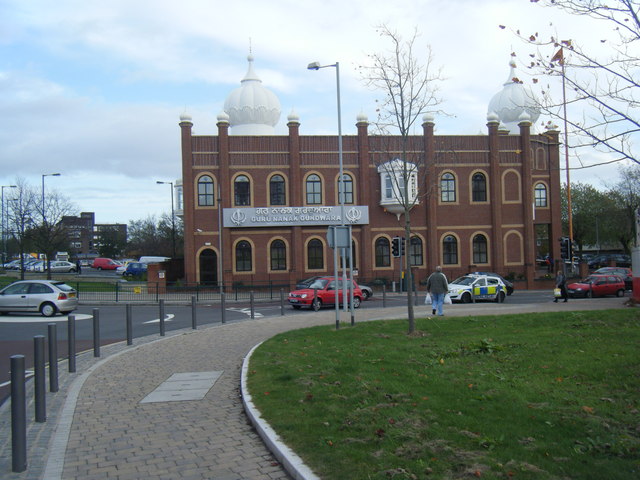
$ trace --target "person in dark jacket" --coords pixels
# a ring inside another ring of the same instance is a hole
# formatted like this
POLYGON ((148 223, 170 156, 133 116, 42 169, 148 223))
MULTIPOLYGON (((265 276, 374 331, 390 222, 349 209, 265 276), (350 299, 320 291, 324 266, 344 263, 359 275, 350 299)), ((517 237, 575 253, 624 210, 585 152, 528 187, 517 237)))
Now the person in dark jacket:
MULTIPOLYGON (((560 288, 561 296, 564 302, 568 302, 568 294, 566 284, 566 277, 562 271, 563 270, 558 270, 556 277, 556 288, 560 288)), ((557 296, 554 300, 554 302, 558 302, 557 296)))
POLYGON ((444 298, 448 291, 448 282, 445 275, 442 272, 441 266, 437 266, 435 271, 428 277, 426 287, 427 287, 427 291, 430 295, 432 300, 432 314, 436 315, 436 311, 439 316, 444 316, 443 309, 444 298))

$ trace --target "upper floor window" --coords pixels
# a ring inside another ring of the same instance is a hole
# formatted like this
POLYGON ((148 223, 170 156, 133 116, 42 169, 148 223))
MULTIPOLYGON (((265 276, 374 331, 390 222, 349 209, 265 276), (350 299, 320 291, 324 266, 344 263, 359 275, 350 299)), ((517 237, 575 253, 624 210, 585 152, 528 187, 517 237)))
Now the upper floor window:
POLYGON ((321 180, 319 176, 315 174, 312 174, 307 177, 306 182, 306 203, 309 205, 322 204, 322 185, 321 180))
POLYGON ((539 183, 535 185, 534 193, 535 203, 535 207, 547 207, 547 190, 545 184, 539 183))
POLYGON ((250 243, 246 240, 242 240, 236 244, 236 271, 240 272, 243 271, 252 271, 252 251, 250 243))
POLYGON ((455 237, 451 235, 447 235, 443 240, 443 264, 458 264, 458 248, 457 241, 455 237))
POLYGON ((214 183, 212 177, 206 175, 202 175, 198 180, 197 188, 198 196, 198 206, 214 206, 214 183))
POLYGON ((487 202, 487 196, 486 179, 484 174, 480 173, 475 173, 472 178, 472 202, 487 202))
POLYGON ((389 240, 385 237, 381 237, 376 240, 375 247, 375 267, 389 267, 391 262, 390 261, 390 245, 389 240))
POLYGON ((473 260, 474 264, 484 264, 488 263, 488 255, 487 240, 484 235, 479 234, 474 236, 473 241, 473 260))
POLYGON ((271 270, 286 270, 286 246, 284 241, 279 239, 272 242, 270 248, 270 264, 271 270))
POLYGON ((270 205, 286 205, 285 181, 282 175, 276 174, 278 175, 274 175, 270 178, 269 185, 270 205))
POLYGON ((250 186, 250 182, 248 177, 244 175, 239 175, 234 182, 234 206, 249 206, 251 203, 250 186))
POLYGON ((456 190, 455 179, 452 173, 444 173, 441 178, 441 202, 456 202, 456 190))
MULTIPOLYGON (((343 181, 342 183, 344 195, 344 202, 341 202, 340 194, 339 197, 339 204, 353 204, 354 202, 353 179, 349 174, 343 173, 343 181)), ((337 191, 340 192, 340 182, 338 178, 337 187, 337 191)))

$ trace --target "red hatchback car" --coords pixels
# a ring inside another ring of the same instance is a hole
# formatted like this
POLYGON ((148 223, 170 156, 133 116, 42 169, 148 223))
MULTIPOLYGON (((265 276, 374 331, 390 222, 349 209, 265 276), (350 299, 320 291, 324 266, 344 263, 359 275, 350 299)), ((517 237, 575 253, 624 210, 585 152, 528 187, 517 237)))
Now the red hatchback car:
MULTIPOLYGON (((299 309, 303 307, 313 308, 316 312, 323 306, 328 305, 335 306, 335 293, 336 283, 333 277, 320 277, 315 280, 306 288, 295 290, 289 293, 288 300, 294 309, 299 309), (314 292, 316 296, 314 300, 314 292)), ((359 308, 363 297, 362 291, 354 281, 353 283, 353 308, 359 308)), ((341 305, 343 302, 343 287, 342 280, 340 277, 337 282, 338 288, 338 300, 341 305)))
POLYGON ((615 295, 619 297, 623 297, 625 290, 625 284, 621 277, 614 275, 598 275, 594 274, 579 282, 570 284, 567 288, 569 297, 580 297, 589 298, 599 296, 615 295))

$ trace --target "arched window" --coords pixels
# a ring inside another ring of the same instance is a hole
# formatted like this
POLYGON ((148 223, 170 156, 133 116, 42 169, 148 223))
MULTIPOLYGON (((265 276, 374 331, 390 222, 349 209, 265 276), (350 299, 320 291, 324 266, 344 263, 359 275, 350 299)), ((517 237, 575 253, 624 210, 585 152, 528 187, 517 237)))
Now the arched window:
MULTIPOLYGON (((344 204, 353 204, 354 202, 353 179, 349 174, 343 173, 343 180, 344 204)), ((337 191, 340 192, 340 182, 338 178, 337 187, 337 191)), ((338 204, 342 203, 339 195, 339 199, 338 204)))
POLYGON ((456 192, 455 179, 452 173, 444 173, 441 178, 441 202, 456 202, 456 192))
POLYGON ((413 236, 415 237, 411 237, 409 248, 409 257, 410 265, 414 266, 423 265, 423 254, 422 241, 419 237, 413 236))
POLYGON ((212 177, 206 175, 202 175, 198 180, 197 188, 198 196, 198 206, 214 206, 214 183, 212 177))
POLYGON ((391 262, 390 259, 390 245, 389 240, 385 237, 381 237, 376 240, 375 245, 375 263, 376 267, 389 267, 391 262))
POLYGON ((472 178, 472 202, 486 202, 487 198, 486 179, 484 174, 480 173, 475 173, 472 178))
POLYGON ((240 272, 251 271, 252 269, 252 251, 250 243, 245 240, 241 240, 236 245, 236 271, 240 272))
POLYGON ((239 175, 234 182, 234 206, 249 206, 251 203, 250 186, 250 182, 248 177, 244 175, 239 175))
POLYGON ((487 240, 484 235, 479 234, 474 236, 472 248, 473 248, 473 260, 474 264, 484 264, 488 263, 488 255, 487 240))
POLYGON ((458 249, 456 237, 449 235, 444 238, 443 243, 443 264, 458 264, 458 249))
POLYGON ((287 270, 286 261, 286 246, 284 241, 278 239, 272 242, 270 248, 270 268, 272 271, 283 270, 287 270))
POLYGON ((321 180, 319 176, 315 174, 312 174, 307 177, 306 182, 306 203, 310 205, 322 204, 322 185, 321 180))
POLYGON ((546 187, 543 183, 539 183, 535 185, 534 193, 535 203, 535 207, 547 207, 547 191, 546 187))
POLYGON ((322 242, 318 239, 313 239, 308 242, 307 247, 307 261, 309 269, 324 269, 323 249, 322 242))
POLYGON ((270 178, 269 185, 270 205, 285 205, 286 203, 285 182, 284 178, 280 175, 274 175, 270 178))

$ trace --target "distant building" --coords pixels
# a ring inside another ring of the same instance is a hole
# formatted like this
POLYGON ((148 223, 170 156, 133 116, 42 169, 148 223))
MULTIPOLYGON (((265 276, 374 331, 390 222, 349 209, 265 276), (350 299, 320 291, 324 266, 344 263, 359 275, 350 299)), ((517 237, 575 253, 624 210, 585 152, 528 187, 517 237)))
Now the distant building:
POLYGON ((450 279, 475 270, 519 275, 532 287, 537 255, 551 251, 554 258, 559 258, 559 247, 554 240, 561 236, 561 215, 558 131, 553 127, 541 134, 534 134, 532 125, 538 115, 531 98, 512 72, 502 91, 492 101, 487 116, 487 135, 435 136, 435 119, 425 114, 421 134, 409 137, 408 155, 403 158, 400 136, 370 135, 366 114, 356 118, 355 133, 343 136, 344 209, 339 208, 338 136, 300 134, 301 121, 293 111, 288 117, 288 134, 277 136, 273 132, 281 110, 276 97, 263 86, 253 69, 253 58, 249 56, 249 68, 241 86, 228 96, 224 111, 217 116, 217 133, 194 136, 192 118, 185 113, 180 117, 182 164, 182 179, 176 186, 179 209, 184 222, 184 273, 186 282, 211 283, 260 283, 291 284, 308 276, 333 274, 333 254, 327 238, 328 225, 352 224, 353 267, 359 281, 399 280, 404 259, 392 256, 392 238, 404 235, 402 209, 399 204, 398 172, 409 171, 409 194, 418 201, 411 210, 412 236, 406 249, 416 280, 422 280, 440 264, 450 279))
POLYGON ((107 229, 114 230, 126 240, 127 238, 127 224, 95 224, 95 212, 81 212, 80 216, 64 216, 60 222, 67 230, 72 256, 89 257, 97 255, 100 244, 102 234, 107 229))

